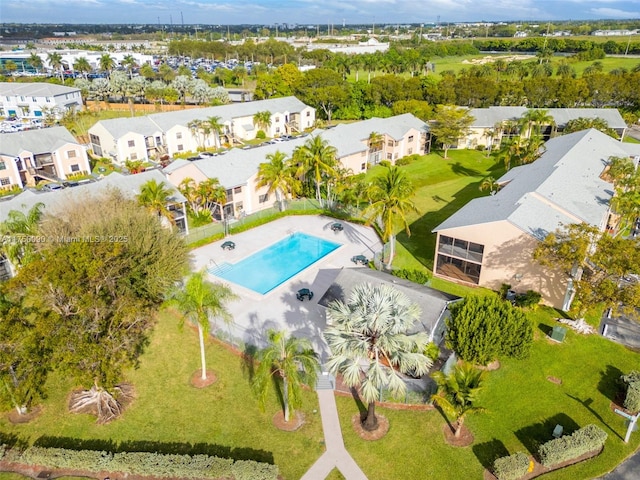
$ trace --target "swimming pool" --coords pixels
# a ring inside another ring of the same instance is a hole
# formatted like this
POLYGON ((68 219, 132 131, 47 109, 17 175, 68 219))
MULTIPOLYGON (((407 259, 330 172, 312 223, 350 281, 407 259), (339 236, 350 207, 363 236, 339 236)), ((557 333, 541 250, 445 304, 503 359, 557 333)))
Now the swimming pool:
POLYGON ((266 294, 270 291, 341 246, 341 244, 335 243, 302 233, 294 233, 274 244, 232 265, 228 264, 208 269, 211 274, 262 294, 266 294))

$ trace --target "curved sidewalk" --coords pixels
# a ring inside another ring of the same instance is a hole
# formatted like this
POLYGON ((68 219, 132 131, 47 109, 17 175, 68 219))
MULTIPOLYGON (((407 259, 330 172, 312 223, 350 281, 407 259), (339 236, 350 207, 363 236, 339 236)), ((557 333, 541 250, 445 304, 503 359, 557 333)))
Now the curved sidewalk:
POLYGON ((327 390, 317 390, 320 408, 326 451, 312 466, 304 475, 300 480, 322 480, 326 478, 334 468, 338 468, 346 480, 367 480, 367 478, 359 467, 350 455, 345 449, 333 390, 325 389, 327 390))

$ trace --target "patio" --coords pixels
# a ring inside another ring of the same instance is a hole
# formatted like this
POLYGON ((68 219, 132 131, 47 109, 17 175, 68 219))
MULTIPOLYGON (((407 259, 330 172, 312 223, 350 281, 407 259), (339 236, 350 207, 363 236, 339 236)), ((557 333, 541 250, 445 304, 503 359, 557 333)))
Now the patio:
MULTIPOLYGON (((326 325, 324 310, 317 302, 327 290, 342 268, 353 268, 352 257, 360 255, 371 258, 382 249, 382 243, 372 228, 341 222, 342 231, 334 231, 331 227, 336 223, 333 218, 322 216, 290 216, 196 249, 192 253, 192 266, 194 270, 221 266, 225 263, 235 263, 295 232, 300 232, 342 244, 339 248, 269 292, 262 295, 235 284, 226 282, 240 298, 228 305, 235 322, 229 327, 220 322, 212 327, 223 337, 233 336, 233 343, 246 342, 260 347, 265 345, 266 332, 270 329, 284 330, 294 335, 309 338, 323 363, 326 359, 327 349, 321 334, 326 325), (313 298, 302 302, 297 298, 297 292, 305 288, 314 292, 313 298), (237 246, 232 250, 223 250, 220 245, 231 240, 237 246)), ((221 281, 217 276, 209 275, 211 281, 221 281)))

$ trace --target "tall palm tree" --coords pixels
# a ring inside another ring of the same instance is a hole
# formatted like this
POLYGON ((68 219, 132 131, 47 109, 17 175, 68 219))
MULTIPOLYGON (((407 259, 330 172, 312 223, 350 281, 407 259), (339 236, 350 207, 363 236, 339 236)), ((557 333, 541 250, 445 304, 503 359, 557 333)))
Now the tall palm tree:
POLYGON ((522 116, 520 120, 522 125, 527 127, 527 137, 531 137, 533 135, 540 135, 541 125, 556 125, 553 116, 549 114, 548 110, 544 109, 528 109, 522 116))
POLYGON ((351 387, 360 386, 361 397, 368 405, 367 414, 362 426, 367 430, 374 430, 378 427, 375 412, 375 404, 382 388, 387 388, 395 395, 403 395, 406 391, 406 386, 401 374, 409 374, 420 377, 426 374, 433 362, 422 353, 428 343, 428 337, 425 332, 411 333, 421 316, 420 308, 405 295, 388 284, 374 285, 366 283, 354 286, 346 302, 339 300, 332 302, 327 309, 328 327, 323 334, 332 352, 326 366, 333 374, 342 374, 345 384, 351 387))
POLYGON ((168 220, 171 224, 174 222, 173 217, 168 208, 169 199, 174 190, 163 181, 158 183, 155 179, 152 179, 143 184, 137 197, 138 203, 153 212, 159 217, 168 220))
POLYGON ((224 221, 224 206, 227 200, 227 196, 225 187, 221 185, 217 178, 209 178, 209 179, 202 181, 197 185, 196 190, 200 202, 203 208, 207 209, 213 213, 216 206, 219 208, 220 212, 221 220, 224 221))
POLYGON ((261 111, 254 114, 253 119, 254 122, 258 128, 266 132, 271 126, 272 122, 271 118, 272 116, 271 112, 267 110, 268 111, 261 111))
POLYGON ((110 76, 111 72, 115 67, 116 63, 109 53, 104 53, 106 54, 102 54, 99 60, 99 66, 100 70, 107 73, 107 76, 110 76))
POLYGON ((319 362, 309 340, 305 338, 287 337, 286 332, 270 330, 268 334, 269 345, 258 353, 258 359, 260 363, 255 372, 253 385, 259 396, 260 402, 263 408, 272 383, 276 382, 277 388, 281 387, 284 421, 288 422, 290 418, 290 413, 301 406, 302 398, 302 384, 314 386, 316 381, 319 362))
POLYGON ((285 204, 282 200, 298 193, 300 188, 300 182, 295 176, 295 171, 288 159, 285 153, 278 150, 265 156, 268 161, 259 165, 257 178, 256 189, 268 185, 268 194, 275 192, 278 204, 281 211, 285 210, 285 204))
POLYGON ((207 282, 204 270, 191 274, 188 278, 183 288, 176 289, 170 297, 169 304, 175 305, 182 314, 184 319, 188 319, 197 326, 199 338, 201 367, 201 377, 203 381, 207 379, 205 348, 205 336, 210 332, 210 322, 212 318, 220 318, 229 323, 232 319, 226 307, 226 303, 237 298, 228 286, 221 284, 207 282))
POLYGON ((30 237, 34 237, 37 233, 38 228, 43 215, 44 203, 38 202, 26 213, 16 210, 12 210, 8 212, 7 219, 0 224, 0 252, 4 254, 10 260, 14 267, 18 268, 25 265, 35 258, 36 252, 36 243, 25 241, 30 237))
POLYGON ((50 66, 55 71, 60 75, 61 81, 63 77, 62 70, 62 55, 57 52, 52 52, 47 55, 47 59, 50 66))
POLYGON ((337 151, 334 147, 329 145, 327 141, 316 135, 309 138, 303 145, 296 148, 293 153, 293 160, 299 164, 298 177, 307 180, 310 174, 315 185, 316 193, 316 199, 323 207, 323 201, 321 195, 321 186, 324 178, 334 176, 337 163, 336 157, 337 151))
POLYGON ((188 122, 187 126, 192 134, 195 138, 198 144, 199 148, 203 148, 204 141, 203 122, 202 120, 195 119, 188 122))
POLYGON ((130 78, 134 78, 132 76, 132 72, 133 68, 137 66, 137 63, 135 59, 132 55, 129 54, 124 56, 122 61, 120 62, 122 66, 126 69, 128 73, 130 78))
POLYGON ((87 58, 85 57, 79 57, 73 64, 74 71, 81 73, 86 80, 87 74, 93 70, 87 58))
POLYGON ((35 69, 36 73, 39 73, 39 70, 42 68, 43 64, 41 57, 35 52, 31 52, 30 56, 27 60, 28 64, 35 69))
POLYGON ((369 146, 369 163, 375 164, 379 162, 379 157, 376 157, 375 154, 381 151, 383 147, 384 143, 384 136, 378 132, 372 131, 367 140, 368 148, 369 146))
POLYGON ((411 235, 407 218, 407 213, 418 211, 411 199, 414 194, 415 188, 411 182, 397 166, 389 166, 384 175, 375 177, 368 191, 370 203, 363 213, 368 225, 377 221, 382 230, 383 241, 389 242, 390 248, 387 267, 389 270, 395 253, 395 232, 399 226, 404 227, 406 234, 411 235))
POLYGON ((447 416, 455 418, 456 422, 455 437, 459 437, 461 432, 465 417, 469 414, 482 412, 484 409, 476 405, 478 394, 482 390, 484 377, 484 372, 468 364, 461 364, 455 366, 450 374, 446 375, 441 371, 435 372, 432 376, 438 385, 438 392, 431 397, 433 402, 442 409, 447 416))
POLYGON ((211 116, 207 118, 206 123, 210 131, 210 132, 214 134, 214 144, 218 149, 221 145, 220 136, 224 129, 224 124, 222 121, 221 117, 217 116, 211 116))

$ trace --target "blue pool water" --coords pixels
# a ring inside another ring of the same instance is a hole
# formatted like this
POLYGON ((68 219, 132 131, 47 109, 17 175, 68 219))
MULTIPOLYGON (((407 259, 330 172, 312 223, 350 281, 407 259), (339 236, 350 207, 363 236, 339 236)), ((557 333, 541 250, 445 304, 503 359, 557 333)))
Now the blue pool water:
POLYGON ((301 233, 295 233, 282 240, 252 255, 233 265, 210 268, 209 273, 252 290, 261 294, 265 294, 333 251, 342 245, 301 233))

